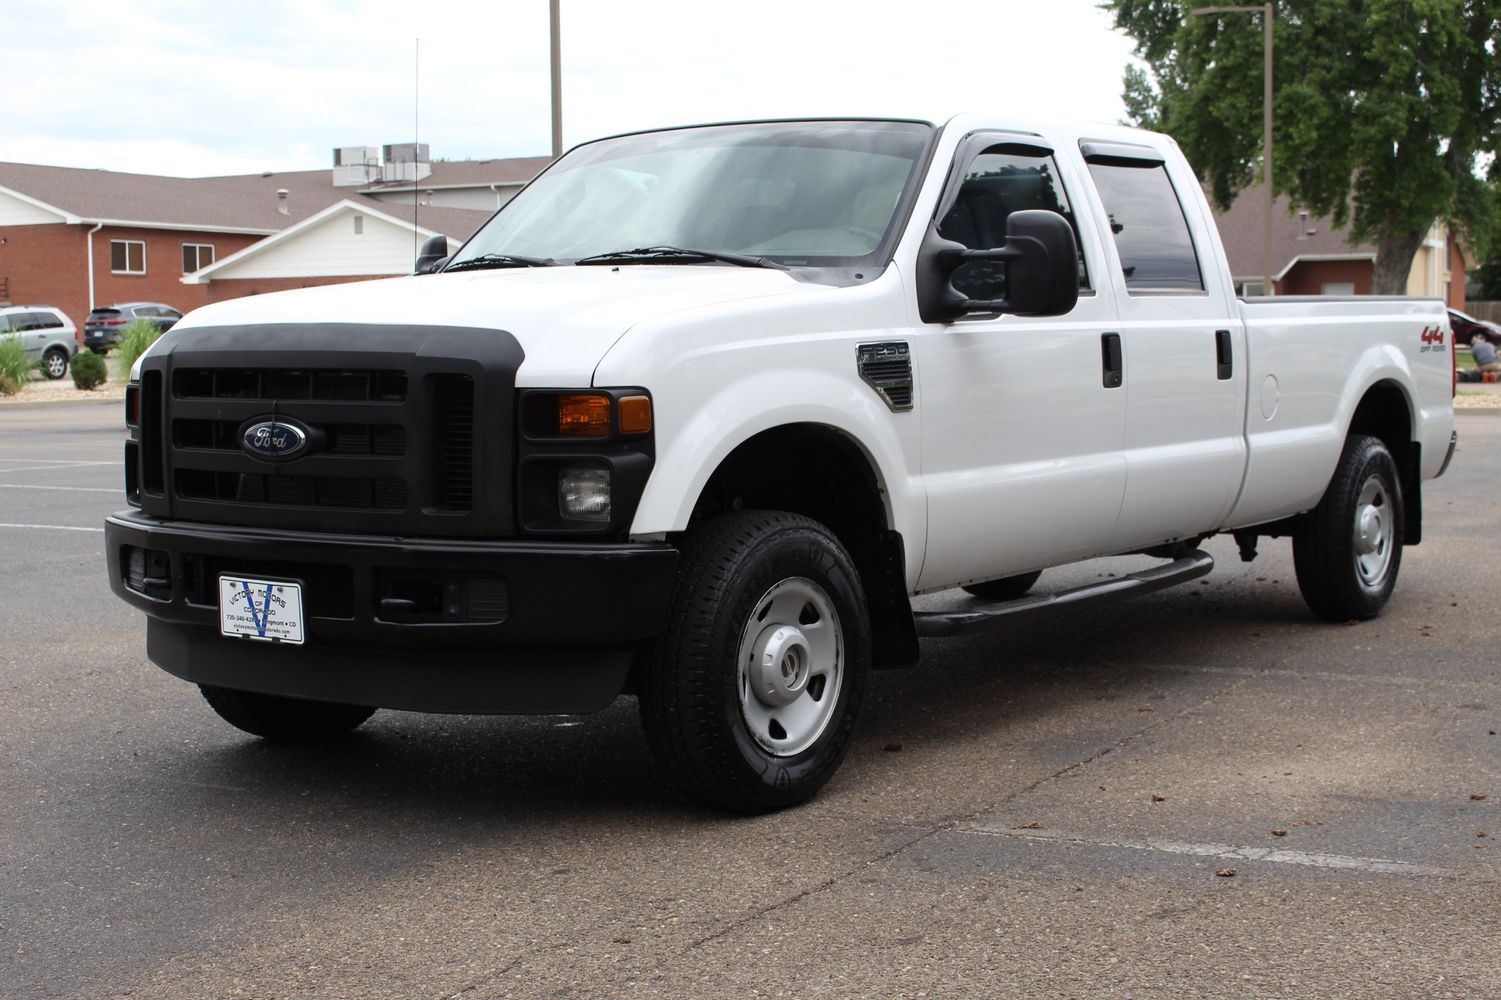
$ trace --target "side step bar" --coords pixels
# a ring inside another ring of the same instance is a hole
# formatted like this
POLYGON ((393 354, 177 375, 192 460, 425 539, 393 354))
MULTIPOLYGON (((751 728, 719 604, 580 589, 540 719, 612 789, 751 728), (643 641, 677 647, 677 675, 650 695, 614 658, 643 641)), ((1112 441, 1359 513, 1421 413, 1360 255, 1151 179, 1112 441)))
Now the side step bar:
POLYGON ((1165 589, 1206 575, 1213 569, 1214 559, 1207 553, 1195 551, 1180 559, 1121 577, 1069 589, 1054 594, 1030 595, 1013 600, 991 604, 977 610, 913 613, 917 634, 921 637, 949 637, 977 632, 1035 614, 1059 610, 1071 610, 1130 598, 1165 589))

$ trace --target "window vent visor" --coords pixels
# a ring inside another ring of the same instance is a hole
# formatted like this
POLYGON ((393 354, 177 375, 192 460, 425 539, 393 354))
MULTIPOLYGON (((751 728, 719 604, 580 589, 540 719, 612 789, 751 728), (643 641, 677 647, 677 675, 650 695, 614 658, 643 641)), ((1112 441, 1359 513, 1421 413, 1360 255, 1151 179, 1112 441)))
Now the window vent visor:
POLYGON ((904 412, 914 409, 914 384, 909 345, 904 342, 887 342, 857 346, 857 370, 862 380, 872 387, 893 412, 904 412))

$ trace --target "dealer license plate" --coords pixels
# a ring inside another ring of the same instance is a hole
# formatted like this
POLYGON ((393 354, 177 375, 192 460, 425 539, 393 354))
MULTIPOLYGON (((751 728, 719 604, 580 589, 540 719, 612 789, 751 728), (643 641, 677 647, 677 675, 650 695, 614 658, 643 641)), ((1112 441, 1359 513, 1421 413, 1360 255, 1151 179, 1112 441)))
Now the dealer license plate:
POLYGON ((221 574, 219 578, 219 606, 222 634, 272 642, 299 644, 304 643, 304 626, 301 584, 296 582, 268 580, 221 574))

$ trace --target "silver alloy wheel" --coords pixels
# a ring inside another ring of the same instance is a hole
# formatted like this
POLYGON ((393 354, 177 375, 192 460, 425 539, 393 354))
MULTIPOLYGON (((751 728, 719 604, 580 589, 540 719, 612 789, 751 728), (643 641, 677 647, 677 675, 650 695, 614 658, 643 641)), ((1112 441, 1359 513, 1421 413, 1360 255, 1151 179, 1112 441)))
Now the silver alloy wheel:
POLYGON ((1374 472, 1363 483, 1355 506, 1354 549, 1357 571, 1363 584, 1369 587, 1381 587, 1391 563, 1395 539, 1395 527, 1390 497, 1382 477, 1374 472))
POLYGON ((60 379, 66 374, 68 366, 68 359, 59 351, 49 352, 44 361, 46 374, 53 379, 60 379))
POLYGON ((737 680, 742 714, 751 735, 762 748, 775 757, 798 755, 814 744, 832 719, 842 686, 844 671, 844 644, 838 615, 827 592, 810 578, 792 577, 775 584, 761 597, 743 631, 739 649, 737 680))

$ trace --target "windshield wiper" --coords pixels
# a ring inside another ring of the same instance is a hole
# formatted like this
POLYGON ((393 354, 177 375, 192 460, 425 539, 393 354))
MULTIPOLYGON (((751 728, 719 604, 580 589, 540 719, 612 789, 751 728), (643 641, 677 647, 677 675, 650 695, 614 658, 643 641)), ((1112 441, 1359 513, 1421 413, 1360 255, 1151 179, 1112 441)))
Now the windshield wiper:
POLYGON ((535 267, 552 266, 557 262, 550 258, 541 258, 495 253, 488 253, 451 263, 443 268, 444 272, 478 269, 521 267, 535 267))
POLYGON ((790 270, 787 265, 766 258, 662 245, 615 251, 583 257, 574 262, 579 265, 640 262, 651 263, 718 261, 738 266, 790 270))

